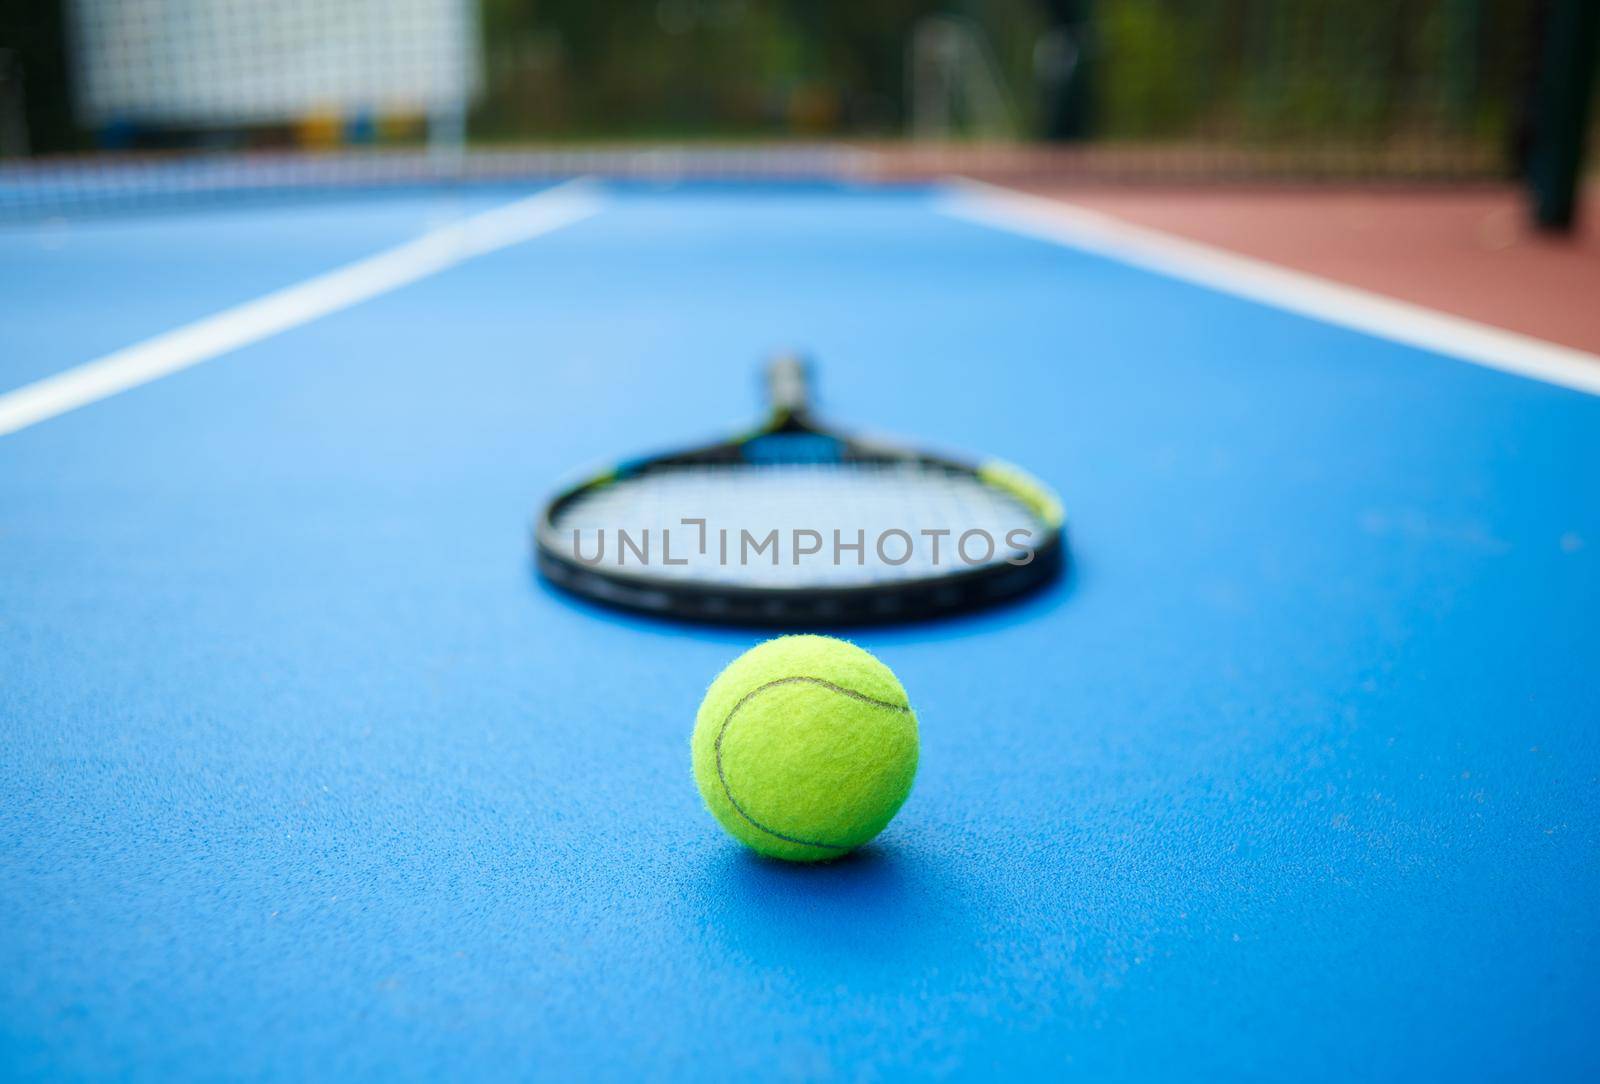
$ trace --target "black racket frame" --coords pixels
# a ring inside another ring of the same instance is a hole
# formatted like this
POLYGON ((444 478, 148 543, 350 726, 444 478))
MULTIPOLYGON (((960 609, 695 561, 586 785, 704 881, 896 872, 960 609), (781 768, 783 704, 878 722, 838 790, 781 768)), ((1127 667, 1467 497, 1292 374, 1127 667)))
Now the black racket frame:
POLYGON ((629 478, 690 467, 747 465, 744 449, 753 441, 778 434, 819 437, 835 442, 838 451, 829 461, 882 467, 911 466, 982 479, 977 464, 927 452, 906 450, 841 434, 815 422, 810 414, 805 365, 796 357, 782 357, 767 369, 772 415, 766 426, 739 438, 630 462, 560 491, 546 505, 533 532, 536 568, 546 581, 572 595, 618 609, 695 622, 762 627, 835 627, 903 622, 973 611, 1025 595, 1057 579, 1068 565, 1064 529, 1040 522, 1045 534, 1033 548, 1031 560, 1021 565, 999 562, 944 574, 846 588, 816 587, 770 588, 682 582, 623 569, 586 564, 556 547, 556 523, 564 509, 597 490, 629 478))

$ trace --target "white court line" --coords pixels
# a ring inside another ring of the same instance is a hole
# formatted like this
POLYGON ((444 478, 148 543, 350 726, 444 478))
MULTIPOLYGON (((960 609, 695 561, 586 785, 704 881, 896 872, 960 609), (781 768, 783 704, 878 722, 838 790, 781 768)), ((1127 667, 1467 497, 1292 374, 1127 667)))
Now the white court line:
POLYGON ((984 225, 1069 246, 1176 279, 1461 360, 1600 396, 1600 356, 1447 314, 1125 222, 1106 214, 964 178, 950 179, 951 192, 936 204, 942 213, 984 225))
POLYGON ((578 179, 442 227, 387 250, 0 395, 0 437, 219 356, 419 280, 474 258, 537 237, 596 214, 603 203, 591 182, 578 179))

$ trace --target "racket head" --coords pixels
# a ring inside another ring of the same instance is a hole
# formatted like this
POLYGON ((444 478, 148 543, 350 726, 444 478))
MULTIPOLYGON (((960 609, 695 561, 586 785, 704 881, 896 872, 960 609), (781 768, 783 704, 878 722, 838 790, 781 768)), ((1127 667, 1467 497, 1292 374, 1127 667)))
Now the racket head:
POLYGON ((772 413, 765 426, 734 439, 619 464, 559 491, 545 506, 535 529, 536 565, 546 580, 564 591, 604 604, 678 619, 757 626, 811 627, 906 621, 976 609, 1023 595, 1059 577, 1066 560, 1060 503, 1047 488, 1018 468, 996 461, 978 462, 834 431, 810 418, 801 369, 781 361, 768 374, 772 413))

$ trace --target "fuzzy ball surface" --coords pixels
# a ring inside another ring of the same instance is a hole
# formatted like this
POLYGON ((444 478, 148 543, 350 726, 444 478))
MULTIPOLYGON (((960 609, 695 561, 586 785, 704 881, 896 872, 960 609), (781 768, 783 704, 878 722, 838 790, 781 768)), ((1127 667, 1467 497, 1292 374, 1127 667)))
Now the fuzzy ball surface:
POLYGON ((810 862, 838 858, 880 834, 910 794, 918 762, 918 723, 904 690, 892 672, 868 652, 845 641, 823 636, 797 635, 766 641, 737 658, 713 681, 699 709, 692 741, 693 770, 699 790, 713 815, 730 834, 762 854, 793 861, 810 862))

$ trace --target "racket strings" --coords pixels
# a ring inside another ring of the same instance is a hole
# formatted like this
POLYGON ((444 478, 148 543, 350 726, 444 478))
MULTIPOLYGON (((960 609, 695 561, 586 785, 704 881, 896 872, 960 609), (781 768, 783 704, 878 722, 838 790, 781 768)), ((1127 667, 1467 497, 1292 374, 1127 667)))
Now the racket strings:
POLYGON ((593 489, 564 506, 554 517, 545 544, 596 569, 683 582, 762 588, 849 587, 952 575, 1024 559, 1046 536, 1041 522, 1020 500, 969 473, 916 463, 835 463, 698 465, 658 469, 593 489))

